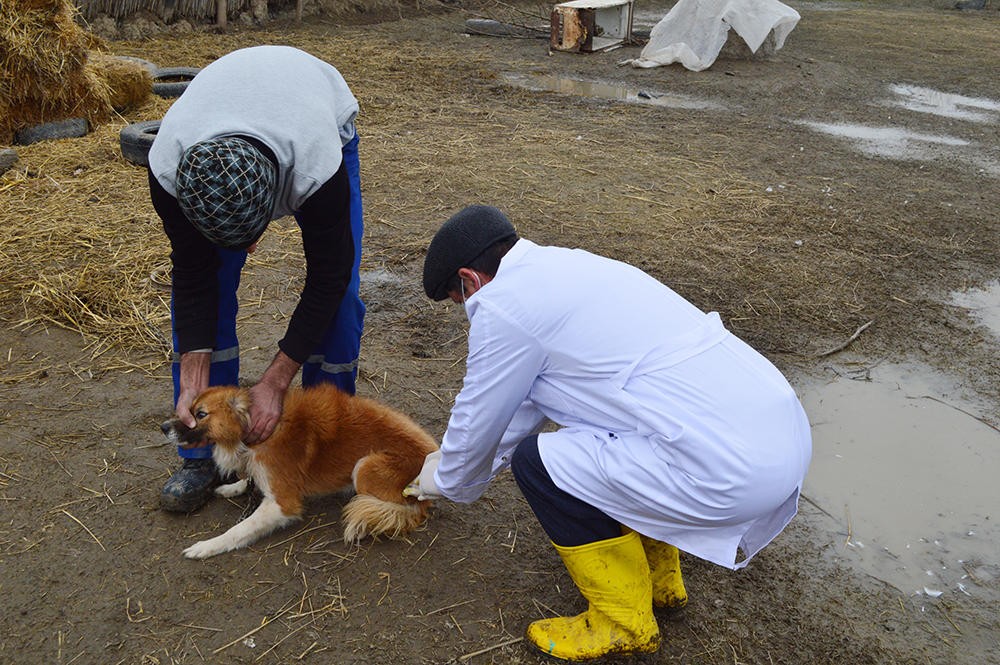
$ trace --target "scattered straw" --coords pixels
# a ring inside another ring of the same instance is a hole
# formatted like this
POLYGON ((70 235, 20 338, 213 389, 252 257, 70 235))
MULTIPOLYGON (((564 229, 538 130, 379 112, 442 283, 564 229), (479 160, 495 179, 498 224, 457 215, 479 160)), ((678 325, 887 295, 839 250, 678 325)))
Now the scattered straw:
POLYGON ((37 368, 32 370, 27 371, 17 374, 0 374, 0 383, 5 384, 15 384, 43 377, 47 374, 47 368, 37 368))
POLYGON ((274 644, 254 659, 254 662, 258 662, 279 646, 286 640, 305 628, 310 627, 311 624, 307 623, 303 623, 302 625, 292 630, 283 637, 275 642, 274 644))
POLYGON ((222 632, 223 629, 213 627, 199 626, 201 625, 182 623, 175 623, 176 626, 188 628, 196 630, 208 631, 213 632, 222 632))
POLYGON ((239 637, 224 645, 213 650, 213 655, 217 654, 255 634, 269 625, 289 612, 291 608, 286 607, 273 616, 264 618, 259 626, 245 633, 239 637))
POLYGON ((475 602, 474 600, 468 600, 459 602, 424 613, 420 616, 429 616, 440 613, 449 611, 457 607, 463 606, 475 602))
POLYGON ((138 602, 138 610, 134 615, 131 609, 131 598, 129 597, 126 601, 126 606, 125 611, 129 623, 141 623, 153 618, 152 616, 147 616, 139 618, 144 612, 141 601, 138 602))
POLYGON ((269 544, 265 549, 265 551, 280 547, 310 532, 329 527, 338 524, 338 522, 327 522, 325 523, 310 527, 301 529, 291 536, 278 542, 269 544))
POLYGON ((507 646, 521 642, 525 638, 520 637, 516 638, 512 638, 489 647, 484 648, 477 651, 466 654, 458 658, 459 662, 466 662, 473 658, 490 652, 507 646))
POLYGON ((428 553, 435 543, 440 535, 440 533, 435 533, 435 534, 431 541, 421 554, 411 563, 411 567, 416 566, 424 557, 428 553))
POLYGON ((61 510, 62 513, 66 515, 75 522, 86 531, 89 536, 100 546, 102 550, 106 551, 106 548, 104 546, 94 533, 81 521, 66 510, 61 510))
POLYGON ((81 333, 89 342, 93 365, 137 366, 137 361, 129 361, 122 355, 132 352, 149 357, 165 363, 169 349, 166 330, 169 324, 168 294, 151 284, 148 276, 167 257, 168 245, 142 183, 144 172, 128 165, 102 145, 117 142, 117 128, 111 127, 93 132, 87 139, 48 142, 22 148, 23 159, 37 170, 14 171, 4 175, 14 187, 5 194, 5 212, 0 220, 0 279, 7 287, 0 295, 0 305, 9 312, 23 313, 16 325, 28 329, 48 324, 81 333))

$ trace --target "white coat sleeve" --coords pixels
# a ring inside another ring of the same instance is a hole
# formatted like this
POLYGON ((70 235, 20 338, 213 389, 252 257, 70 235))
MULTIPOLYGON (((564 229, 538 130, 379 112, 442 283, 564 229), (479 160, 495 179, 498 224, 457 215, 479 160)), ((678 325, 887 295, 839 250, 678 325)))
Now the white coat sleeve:
POLYGON ((499 449, 502 455, 507 456, 507 452, 525 438, 529 436, 540 432, 547 419, 544 415, 530 399, 526 399, 518 408, 502 438, 499 449))
POLYGON ((466 374, 462 389, 458 395, 441 445, 442 459, 435 476, 439 491, 444 497, 457 502, 468 503, 480 498, 490 481, 505 465, 505 461, 496 459, 498 447, 509 425, 530 392, 533 383, 545 366, 545 354, 540 344, 516 324, 486 302, 479 302, 473 317, 469 335, 469 351, 466 374))

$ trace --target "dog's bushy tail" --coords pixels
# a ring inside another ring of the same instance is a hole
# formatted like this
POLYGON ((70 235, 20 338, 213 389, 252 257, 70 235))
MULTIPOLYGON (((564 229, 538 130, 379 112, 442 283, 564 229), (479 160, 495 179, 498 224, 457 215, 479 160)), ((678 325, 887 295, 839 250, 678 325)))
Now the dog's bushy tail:
POLYGON ((344 527, 344 542, 357 542, 368 536, 386 535, 391 538, 396 538, 417 528, 426 520, 429 501, 399 503, 389 502, 367 494, 357 494, 343 508, 342 516, 344 527))

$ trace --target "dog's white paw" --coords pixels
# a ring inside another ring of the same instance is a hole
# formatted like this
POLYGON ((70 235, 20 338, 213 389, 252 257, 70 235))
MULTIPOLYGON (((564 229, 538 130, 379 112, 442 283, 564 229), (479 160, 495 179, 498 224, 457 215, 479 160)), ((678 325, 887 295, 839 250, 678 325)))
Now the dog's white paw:
POLYGON ((230 548, 217 537, 212 539, 198 542, 185 549, 183 553, 186 558, 203 560, 230 550, 230 548))
POLYGON ((247 491, 249 484, 249 480, 245 478, 232 483, 217 486, 214 491, 216 495, 226 498, 230 498, 242 495, 247 491))

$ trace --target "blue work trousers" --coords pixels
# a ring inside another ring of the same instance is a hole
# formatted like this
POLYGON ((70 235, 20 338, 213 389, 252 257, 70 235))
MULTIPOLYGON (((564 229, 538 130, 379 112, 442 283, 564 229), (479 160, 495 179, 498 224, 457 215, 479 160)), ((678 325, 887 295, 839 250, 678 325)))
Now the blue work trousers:
MULTIPOLYGON (((359 295, 360 279, 359 275, 363 223, 357 135, 343 149, 343 158, 349 181, 351 198, 350 207, 351 223, 354 246, 354 263, 350 282, 339 307, 319 345, 302 366, 302 385, 307 387, 321 383, 330 383, 351 394, 355 394, 355 388, 365 307, 359 295)), ((236 329, 238 306, 237 294, 242 269, 246 261, 247 252, 216 248, 221 262, 217 274, 219 293, 216 341, 212 354, 209 379, 209 385, 237 385, 239 377, 239 346, 236 329)), ((175 407, 180 391, 180 367, 177 336, 173 331, 174 358, 172 369, 175 407)), ((178 452, 182 458, 201 459, 211 457, 212 446, 185 449, 178 447, 178 452)), ((173 323, 173 301, 171 307, 171 318, 173 323)))

